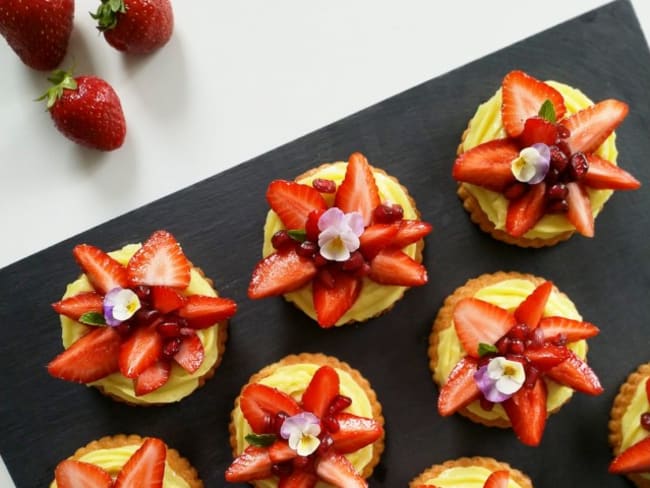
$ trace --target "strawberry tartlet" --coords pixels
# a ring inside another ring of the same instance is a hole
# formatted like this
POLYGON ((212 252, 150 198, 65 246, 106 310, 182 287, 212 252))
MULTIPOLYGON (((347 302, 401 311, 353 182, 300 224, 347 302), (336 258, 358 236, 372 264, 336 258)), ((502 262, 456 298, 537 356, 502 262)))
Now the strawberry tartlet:
POLYGON ((72 252, 84 274, 68 286, 62 299, 52 306, 60 314, 63 344, 66 349, 48 365, 48 371, 54 377, 89 385, 118 400, 135 405, 165 404, 178 401, 190 394, 211 377, 221 361, 225 348, 228 320, 236 311, 236 302, 218 296, 209 279, 187 259, 178 243, 169 232, 155 231, 143 245, 133 244, 107 254, 97 247, 86 244, 77 245, 72 252))
POLYGON ((462 138, 452 173, 458 184, 458 193, 472 220, 483 230, 499 240, 524 247, 550 246, 567 239, 576 231, 587 237, 594 236, 594 219, 615 190, 634 190, 641 185, 633 176, 617 166, 617 151, 614 131, 625 118, 629 109, 625 103, 611 98, 595 104, 581 92, 565 84, 552 81, 542 82, 521 71, 512 71, 505 76, 501 87, 491 99, 479 106, 462 138))
POLYGON ((444 462, 443 464, 433 465, 409 483, 409 488, 532 488, 532 483, 529 477, 517 469, 512 468, 509 464, 487 457, 468 457, 444 462))
POLYGON ((197 472, 185 458, 181 457, 176 450, 168 448, 162 440, 155 438, 142 438, 136 435, 119 435, 101 438, 77 450, 74 455, 58 464, 55 470, 55 480, 50 484, 50 488, 112 488, 203 488, 203 483, 199 478, 197 472))
POLYGON ((595 325, 583 321, 572 302, 549 281, 527 274, 498 272, 471 279, 446 299, 435 320, 430 338, 429 355, 433 379, 439 385, 438 412, 445 417, 457 412, 486 426, 511 427, 522 443, 535 446, 541 442, 548 414, 556 412, 577 391, 590 395, 597 395, 603 392, 599 379, 586 362, 586 339, 595 336, 600 331, 595 325))
POLYGON ((251 299, 282 295, 325 328, 369 319, 389 310, 403 295, 408 287, 423 285, 427 282, 427 271, 421 263, 424 238, 433 227, 419 220, 419 213, 406 189, 384 172, 371 166, 363 155, 354 152, 347 161, 323 165, 300 176, 295 181, 275 180, 269 185, 266 196, 272 210, 268 214, 264 230, 263 258, 254 269, 248 292, 251 299))
POLYGON ((240 396, 236 399, 230 426, 230 441, 235 459, 226 472, 225 477, 228 482, 247 482, 259 488, 274 488, 280 486, 320 487, 367 486, 365 479, 370 476, 384 449, 384 421, 379 403, 367 380, 345 363, 323 354, 305 354, 288 356, 256 373, 242 389, 240 396))
POLYGON ((642 365, 628 377, 625 383, 621 386, 618 394, 615 399, 611 414, 609 425, 610 432, 609 439, 616 457, 609 466, 609 473, 626 475, 638 488, 650 488, 650 362, 642 365))

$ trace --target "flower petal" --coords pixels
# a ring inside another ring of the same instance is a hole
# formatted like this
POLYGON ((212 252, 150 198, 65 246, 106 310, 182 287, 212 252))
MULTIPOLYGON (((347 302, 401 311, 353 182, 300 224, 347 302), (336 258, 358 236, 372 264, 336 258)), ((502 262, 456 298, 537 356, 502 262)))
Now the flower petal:
POLYGON ((362 234, 365 228, 364 225, 364 221, 363 217, 360 212, 354 211, 344 215, 344 222, 354 234, 358 237, 362 234))
POLYGON ((331 207, 323 213, 320 217, 318 221, 318 227, 320 231, 324 231, 330 227, 335 226, 339 226, 343 222, 344 216, 343 211, 336 207, 331 207))
POLYGON ((308 456, 317 450, 320 444, 320 440, 316 437, 311 435, 302 435, 296 449, 295 449, 299 456, 308 456))
POLYGON ((338 235, 337 237, 327 242, 321 246, 320 250, 320 254, 325 258, 329 260, 342 262, 350 258, 350 253, 341 238, 338 235))

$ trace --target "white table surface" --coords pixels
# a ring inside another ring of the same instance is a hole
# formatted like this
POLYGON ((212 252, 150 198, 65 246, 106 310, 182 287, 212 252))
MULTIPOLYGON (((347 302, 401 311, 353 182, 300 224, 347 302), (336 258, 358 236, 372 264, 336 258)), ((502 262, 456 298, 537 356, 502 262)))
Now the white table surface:
MULTIPOLYGON (((514 0, 487 2, 332 0, 317 3, 294 0, 271 2, 265 0, 226 2, 210 0, 175 1, 175 32, 169 44, 153 55, 138 59, 126 57, 111 48, 98 34, 87 12, 96 8, 97 0, 77 0, 75 26, 64 67, 76 63, 76 74, 95 74, 109 81, 120 95, 129 130, 123 148, 106 154, 78 147, 57 132, 42 104, 32 102, 47 86, 44 74, 23 66, 4 42, 0 40, 0 229, 0 268, 101 223, 224 170, 397 93, 608 2, 590 0, 548 0, 541 2, 514 0)), ((650 2, 631 1, 646 35, 650 32, 650 2)), ((0 488, 14 487, 0 461, 0 488)))

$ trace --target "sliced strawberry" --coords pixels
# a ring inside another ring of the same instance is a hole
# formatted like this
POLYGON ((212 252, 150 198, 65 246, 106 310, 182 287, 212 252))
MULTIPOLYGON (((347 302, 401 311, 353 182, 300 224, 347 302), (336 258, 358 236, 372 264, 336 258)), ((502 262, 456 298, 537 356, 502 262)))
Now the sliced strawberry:
POLYGON ((74 343, 66 350, 57 356, 48 366, 48 373, 55 377, 79 383, 91 383, 119 370, 118 359, 121 342, 121 336, 111 327, 102 327, 93 329, 74 343))
POLYGON ((433 228, 431 225, 425 222, 414 220, 402 220, 399 224, 399 229, 391 245, 393 247, 401 249, 411 244, 419 241, 431 232, 433 228))
POLYGON ((570 131, 570 137, 566 140, 572 153, 578 152, 589 153, 596 151, 609 135, 617 128, 627 115, 629 110, 628 105, 620 101, 612 99, 608 99, 580 111, 568 117, 562 122, 570 131))
POLYGON ((568 348, 547 343, 540 348, 527 348, 523 355, 532 363, 538 371, 546 371, 558 365, 570 357, 570 351, 568 348))
POLYGON ((474 378, 474 376, 478 369, 478 361, 472 357, 466 356, 457 363, 450 373, 444 385, 441 387, 438 400, 438 410, 441 416, 449 416, 466 406, 480 396, 480 391, 474 378))
POLYGON ((546 403, 547 393, 546 385, 544 381, 538 380, 532 388, 524 387, 520 389, 511 397, 502 403, 512 425, 513 430, 522 443, 531 446, 537 446, 541 441, 545 427, 547 415, 546 403))
POLYGON ((553 288, 553 283, 549 281, 546 281, 538 286, 517 308, 514 313, 516 319, 519 323, 523 323, 527 325, 531 328, 536 328, 544 313, 545 307, 553 288))
POLYGON ((360 250, 366 260, 372 260, 380 250, 389 246, 393 243, 393 240, 397 234, 400 226, 398 223, 385 224, 381 223, 371 225, 365 229, 363 233, 360 237, 360 250))
POLYGON ((336 419, 339 426, 339 430, 331 435, 334 442, 333 447, 336 451, 342 454, 352 453, 378 440, 383 434, 383 428, 373 419, 360 417, 347 413, 343 413, 336 414, 336 419))
POLYGON ((317 269, 313 261, 297 254, 294 248, 284 252, 277 252, 268 256, 259 262, 254 269, 248 291, 249 298, 256 299, 280 295, 301 288, 315 277, 317 269))
POLYGON ((549 146, 555 144, 558 134, 556 125, 541 117, 537 116, 526 119, 523 131, 519 137, 519 140, 522 147, 527 147, 537 143, 543 143, 549 146))
POLYGON ((94 246, 86 244, 76 245, 73 251, 74 258, 87 276, 93 287, 101 294, 105 294, 117 287, 124 288, 128 287, 127 271, 125 267, 98 248, 94 246))
POLYGON ((497 139, 479 145, 459 155, 453 165, 452 176, 457 181, 478 185, 496 191, 502 191, 515 181, 511 168, 512 161, 519 156, 520 148, 515 142, 509 139, 497 139))
POLYGON ((243 390, 240 399, 240 407, 244 416, 254 432, 259 433, 267 433, 270 427, 268 420, 280 412, 284 412, 289 416, 295 415, 301 412, 300 407, 292 397, 274 388, 261 384, 254 383, 246 386, 243 390))
POLYGON ((523 196, 516 200, 509 201, 506 219, 506 229, 507 233, 514 237, 520 237, 534 227, 540 219, 544 216, 546 206, 545 194, 546 184, 542 182, 531 186, 529 190, 523 196))
POLYGON ((169 361, 165 360, 158 360, 157 362, 147 368, 134 379, 134 389, 136 396, 139 396, 147 394, 163 386, 168 380, 170 375, 171 365, 169 361))
POLYGON ((346 213, 356 211, 360 212, 363 217, 365 226, 368 226, 371 222, 374 209, 381 203, 378 190, 372 170, 366 158, 361 153, 353 153, 349 158, 346 175, 336 194, 335 201, 335 206, 339 208, 346 213))
POLYGON ((244 482, 267 478, 272 475, 272 463, 269 454, 268 449, 255 446, 249 446, 238 456, 228 468, 225 473, 225 479, 229 482, 244 482))
POLYGON ((317 317, 318 324, 324 328, 332 327, 352 306, 356 302, 362 287, 362 280, 349 273, 341 272, 334 269, 327 270, 334 281, 331 287, 324 280, 318 279, 314 281, 312 286, 313 298, 313 302, 317 317))
POLYGON ((537 116, 544 102, 548 100, 553 104, 557 121, 561 120, 566 110, 562 94, 549 85, 521 71, 511 71, 504 78, 502 82, 502 105, 501 110, 503 125, 509 137, 517 137, 524 131, 525 121, 531 117, 537 116))
POLYGON ((178 314, 187 320, 190 327, 197 329, 206 328, 214 325, 221 321, 231 318, 235 313, 237 309, 237 304, 232 300, 227 298, 195 295, 190 295, 186 300, 183 306, 179 309, 178 314))
POLYGON ((179 351, 174 356, 174 360, 184 369, 189 373, 192 374, 197 371, 203 362, 205 354, 203 345, 200 339, 197 335, 185 336, 181 343, 179 351))
POLYGON ((566 199, 569 207, 566 215, 568 220, 573 224, 579 233, 586 237, 594 237, 594 219, 588 194, 581 184, 575 182, 571 182, 566 184, 568 190, 568 194, 566 199))
POLYGON ((312 210, 314 211, 309 212, 306 223, 305 228, 306 236, 307 240, 314 242, 318 242, 318 238, 320 231, 318 226, 318 222, 320 218, 325 211, 324 209, 312 210))
POLYGON ((174 289, 166 286, 153 286, 151 289, 151 298, 153 307, 160 312, 164 314, 174 311, 183 306, 187 298, 174 289))
POLYGON ((630 190, 634 190, 639 188, 641 184, 636 178, 626 171, 614 164, 594 154, 589 154, 587 157, 589 164, 589 168, 582 181, 586 186, 597 189, 630 190))
POLYGON ((162 338, 158 333, 155 325, 151 326, 138 328, 121 346, 118 359, 120 372, 125 376, 129 378, 136 378, 148 368, 156 363, 162 357, 162 349, 163 343, 162 338))
POLYGON ((491 473, 491 474, 484 483, 483 488, 508 488, 509 485, 510 475, 508 470, 501 470, 491 473))
POLYGON ((516 323, 514 315, 497 306, 475 298, 464 298, 456 304, 453 314, 455 329, 460 341, 468 355, 475 358, 479 358, 479 343, 494 344, 510 330, 516 323))
POLYGON ((296 451, 289 446, 287 440, 278 440, 271 444, 268 448, 269 456, 273 464, 281 463, 296 458, 298 455, 296 451))
POLYGON ((370 264, 369 278, 378 283, 387 285, 408 286, 418 286, 426 284, 428 279, 426 269, 422 265, 411 258, 399 249, 382 249, 375 257, 370 264))
POLYGON ((154 286, 158 285, 184 289, 189 285, 191 276, 190 272, 191 266, 175 238, 168 231, 160 230, 154 233, 132 257, 127 266, 129 282, 133 286, 141 285, 154 286))
POLYGON ((597 376, 593 370, 581 359, 570 350, 570 355, 565 361, 549 370, 546 374, 550 378, 556 382, 572 388, 577 391, 591 395, 597 395, 602 393, 603 389, 597 376))
POLYGON ((166 445, 160 439, 154 438, 147 438, 136 452, 131 456, 118 475, 115 481, 114 488, 162 488, 167 450, 166 445))
POLYGON ((329 450, 327 453, 320 457, 316 465, 316 472, 320 479, 335 486, 349 488, 367 488, 366 482, 356 471, 354 467, 347 458, 342 455, 337 453, 333 450, 329 450))
POLYGON ((328 407, 332 401, 339 393, 339 377, 334 368, 327 366, 322 366, 316 371, 302 396, 302 407, 320 418, 322 418, 326 412, 328 407))
POLYGON ((609 473, 616 474, 624 474, 646 472, 650 471, 650 437, 646 437, 619 454, 612 462, 609 467, 609 473))
POLYGON ((90 312, 103 313, 103 297, 95 292, 84 292, 77 295, 72 296, 52 304, 52 306, 57 313, 64 315, 77 321, 83 314, 90 312))
POLYGON ((278 485, 278 488, 313 488, 316 484, 318 482, 318 478, 315 474, 311 472, 295 470, 289 476, 280 478, 278 485))
POLYGON ((113 480, 109 473, 100 467, 95 465, 74 460, 67 459, 61 462, 56 468, 55 473, 55 477, 57 488, 111 488, 113 485, 113 480))
POLYGON ((548 339, 552 339, 563 333, 568 343, 573 342, 583 339, 587 339, 593 337, 599 333, 599 328, 589 322, 583 322, 562 317, 557 317, 545 317, 541 319, 539 326, 544 332, 544 336, 548 339))
POLYGON ((266 195, 267 200, 270 206, 278 215, 284 226, 288 229, 304 229, 310 212, 319 210, 323 211, 327 209, 327 203, 319 192, 311 186, 283 180, 274 180, 269 185, 266 195))

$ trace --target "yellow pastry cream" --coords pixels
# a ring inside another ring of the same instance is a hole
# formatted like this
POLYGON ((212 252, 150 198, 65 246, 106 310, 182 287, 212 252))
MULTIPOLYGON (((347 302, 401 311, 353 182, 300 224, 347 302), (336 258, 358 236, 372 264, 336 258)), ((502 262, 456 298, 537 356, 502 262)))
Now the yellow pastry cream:
MULTIPOLYGON (((308 363, 301 363, 281 366, 274 370, 272 374, 259 381, 260 384, 275 388, 288 394, 298 401, 310 382, 315 372, 319 369, 320 365, 308 363)), ((361 417, 372 418, 373 412, 371 404, 364 391, 348 372, 335 368, 340 380, 340 394, 348 397, 353 401, 345 411, 361 417)), ((249 445, 245 440, 245 436, 253 432, 243 415, 242 410, 238 408, 233 412, 232 423, 235 429, 236 443, 236 455, 240 454, 249 445)), ((373 445, 371 444, 355 452, 345 455, 359 473, 373 459, 373 445)), ((255 481, 255 486, 262 488, 277 488, 277 478, 270 479, 255 481)), ((328 483, 318 482, 316 488, 330 487, 328 483)))
MULTIPOLYGON (((637 385, 634 395, 621 419, 621 441, 620 452, 624 451, 630 447, 648 436, 648 431, 641 427, 640 418, 643 413, 650 411, 650 405, 648 401, 645 386, 646 381, 645 379, 637 385)), ((638 475, 650 481, 650 473, 641 473, 638 475)))
MULTIPOLYGON (((480 106, 471 120, 467 131, 461 144, 462 151, 466 151, 482 143, 506 137, 501 118, 501 88, 494 96, 480 106)), ((464 188, 477 200, 482 210, 497 229, 504 230, 507 212, 508 200, 501 194, 476 185, 463 183, 464 188)), ((553 237, 565 232, 576 230, 563 214, 547 214, 530 230, 523 237, 530 239, 538 238, 545 239, 553 237)), ((552 81, 545 82, 562 94, 567 113, 565 117, 593 105, 592 101, 579 90, 564 84, 552 81)), ((587 188, 594 218, 601 211, 605 203, 613 195, 613 190, 598 190, 587 188)), ((598 149, 595 154, 615 164, 617 159, 618 153, 615 143, 616 136, 613 132, 598 149)))
MULTIPOLYGON (((132 444, 119 447, 99 449, 91 451, 76 459, 76 460, 98 466, 105 470, 114 478, 116 477, 122 468, 133 454, 140 446, 139 444, 132 444)), ((165 466, 163 482, 163 488, 190 488, 190 485, 168 465, 166 461, 165 466)), ((54 481, 50 484, 50 488, 57 488, 58 484, 54 481)))
MULTIPOLYGON (((360 295, 355 303, 339 320, 335 325, 339 326, 352 321, 362 321, 380 314, 401 298, 407 288, 400 286, 392 286, 379 284, 364 277, 360 295)), ((381 201, 395 203, 402 206, 404 213, 404 219, 417 219, 418 215, 415 206, 404 188, 394 179, 382 172, 374 170, 373 174, 378 188, 381 201)), ((338 186, 344 179, 347 166, 346 162, 337 162, 329 165, 325 165, 310 173, 308 177, 297 180, 298 183, 310 185, 314 179, 319 178, 333 180, 338 186)), ((312 286, 309 284, 299 290, 285 294, 285 298, 290 301, 316 321, 316 314, 312 299, 312 286)), ((270 210, 267 216, 264 231, 263 258, 275 252, 270 240, 274 233, 284 228, 282 222, 274 211, 270 210)), ((417 252, 417 244, 411 244, 402 250, 412 258, 416 258, 417 252)), ((333 202, 333 195, 323 195, 331 206, 333 202)))
MULTIPOLYGON (((434 478, 427 479, 424 484, 431 485, 441 488, 483 488, 484 483, 491 474, 492 470, 479 466, 471 466, 469 467, 453 467, 446 469, 434 478)), ((511 479, 508 482, 508 488, 521 488, 519 484, 511 479)))
MULTIPOLYGON (((479 290, 474 297, 512 311, 535 289, 536 285, 528 280, 520 279, 509 279, 490 285, 479 290)), ((441 385, 445 383, 449 374, 458 361, 466 355, 458 338, 453 322, 450 327, 446 328, 440 332, 438 337, 437 360, 434 376, 437 383, 441 385)), ((550 295, 543 316, 558 316, 581 321, 582 319, 572 302, 563 294, 554 289, 550 295)), ((570 399, 574 390, 549 380, 545 380, 548 388, 547 411, 553 412, 570 399)), ((497 403, 490 411, 484 410, 477 399, 466 407, 472 414, 490 421, 496 419, 508 420, 507 414, 501 405, 497 403)), ((585 359, 587 351, 587 345, 585 340, 581 340, 566 345, 581 359, 585 359)))
MULTIPOLYGON (((119 371, 87 385, 101 387, 105 393, 122 399, 130 403, 145 404, 155 404, 176 402, 192 393, 199 385, 199 379, 211 369, 218 359, 218 325, 195 331, 202 342, 205 352, 205 358, 198 370, 191 374, 173 362, 169 381, 158 389, 145 395, 136 396, 133 387, 133 380, 124 376, 119 371)), ((63 344, 66 349, 87 331, 88 327, 65 316, 61 315, 62 337, 63 344)), ((196 294, 210 296, 218 295, 208 281, 196 269, 192 268, 190 284, 183 293, 188 296, 196 294)), ((83 292, 92 291, 92 287, 86 276, 82 274, 77 280, 67 286, 63 299, 83 292)), ((117 251, 108 254, 124 265, 141 246, 137 244, 130 244, 117 251)))

